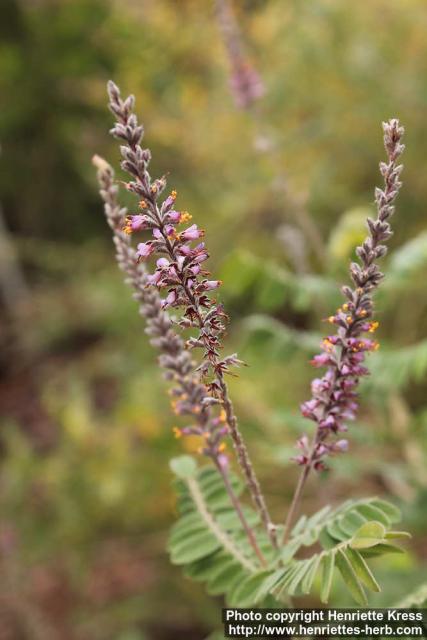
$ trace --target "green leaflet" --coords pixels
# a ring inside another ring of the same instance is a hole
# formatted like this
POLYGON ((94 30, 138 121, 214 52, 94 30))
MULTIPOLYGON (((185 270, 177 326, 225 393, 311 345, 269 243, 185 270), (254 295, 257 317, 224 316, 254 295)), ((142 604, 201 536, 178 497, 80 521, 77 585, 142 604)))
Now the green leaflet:
POLYGON ((343 579, 351 594, 355 600, 359 605, 365 606, 368 604, 366 596, 362 586, 352 566, 343 549, 338 549, 336 554, 335 561, 343 579))
MULTIPOLYGON (((218 524, 222 527, 227 530, 232 530, 241 529, 241 523, 239 518, 234 509, 226 509, 217 513, 217 518, 218 524)), ((259 523, 260 519, 257 513, 243 505, 242 510, 247 521, 249 526, 253 527, 259 523)))
POLYGON ((295 595, 300 591, 302 587, 302 583, 309 569, 312 558, 300 561, 298 570, 297 570, 289 584, 287 591, 290 595, 295 595))
POLYGON ((331 551, 324 555, 321 560, 321 568, 322 572, 321 585, 321 590, 320 597, 323 604, 328 602, 332 584, 333 574, 334 569, 335 565, 335 551, 331 551))
POLYGON ((401 517, 401 513, 399 509, 393 504, 378 498, 372 500, 371 504, 378 509, 380 509, 389 519, 391 523, 399 522, 401 517))
POLYGON ((210 573, 207 583, 206 589, 209 595, 219 595, 227 592, 232 584, 239 583, 250 575, 250 574, 242 569, 241 565, 236 562, 232 559, 228 559, 221 564, 215 567, 210 573))
POLYGON ((319 567, 321 560, 320 553, 310 559, 310 564, 301 585, 301 590, 304 595, 310 593, 311 589, 319 567))
POLYGON ((238 584, 227 594, 227 602, 229 607, 248 607, 253 605, 256 603, 259 589, 265 578, 271 573, 267 569, 266 571, 260 572, 250 576, 243 580, 240 580, 238 584))
POLYGON ((172 527, 168 543, 168 550, 171 550, 173 546, 186 539, 190 536, 206 530, 205 524, 198 513, 190 513, 183 517, 172 527))
POLYGON ((355 511, 354 512, 350 511, 341 517, 339 525, 341 530, 348 536, 353 536, 356 531, 364 524, 365 520, 362 515, 355 511))
POLYGON ((209 531, 204 530, 188 537, 174 545, 171 546, 170 550, 171 562, 174 564, 185 564, 192 562, 210 554, 220 548, 221 545, 217 538, 209 531))
POLYGON ((319 534, 319 541, 323 549, 327 550, 331 549, 336 546, 337 542, 337 541, 333 539, 325 529, 323 529, 319 534))
POLYGON ((360 552, 364 557, 374 557, 388 553, 404 553, 404 549, 385 540, 384 541, 371 548, 361 549, 360 552))
POLYGON ((371 520, 377 521, 381 523, 386 527, 390 526, 391 522, 388 516, 379 508, 373 504, 362 504, 358 506, 357 510, 361 515, 366 517, 366 519, 371 520))
POLYGON ((327 531, 330 536, 334 539, 340 541, 344 541, 348 539, 348 535, 341 529, 340 524, 340 519, 342 518, 338 518, 327 524, 327 531))
POLYGON ((348 547, 345 552, 347 557, 353 568, 357 576, 366 587, 372 591, 377 592, 381 591, 380 587, 374 577, 366 562, 360 553, 348 547))
POLYGON ((260 586, 256 596, 255 602, 257 603, 263 600, 269 593, 273 593, 276 586, 289 570, 289 567, 285 568, 278 569, 269 574, 269 576, 264 580, 260 586))
POLYGON ((229 556, 221 551, 217 551, 210 555, 185 565, 183 571, 186 576, 196 581, 200 581, 204 582, 212 575, 213 567, 222 567, 223 564, 229 560, 229 556))
POLYGON ((413 536, 408 532, 402 531, 387 531, 385 535, 385 539, 409 539, 413 536))
POLYGON ((372 522, 368 522, 362 525, 355 533, 350 543, 351 548, 356 549, 364 549, 376 546, 382 542, 385 536, 386 530, 381 522, 374 521, 372 522))
POLYGON ((300 572, 301 566, 301 561, 297 561, 292 564, 286 572, 281 579, 276 585, 274 589, 274 594, 280 599, 287 593, 288 587, 291 583, 296 575, 300 572))

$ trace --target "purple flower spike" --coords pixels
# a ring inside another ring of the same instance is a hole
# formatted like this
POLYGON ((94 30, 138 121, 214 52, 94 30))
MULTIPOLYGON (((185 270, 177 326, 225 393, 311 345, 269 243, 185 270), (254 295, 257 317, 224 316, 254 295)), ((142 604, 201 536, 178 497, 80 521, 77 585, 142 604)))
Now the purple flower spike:
MULTIPOLYGON (((325 338, 322 343, 322 353, 315 355, 311 362, 314 367, 328 367, 325 375, 312 381, 312 399, 301 405, 302 416, 317 422, 317 429, 311 447, 305 446, 304 455, 296 458, 296 462, 310 469, 325 470, 324 457, 330 454, 347 451, 348 440, 329 441, 334 435, 347 430, 346 421, 355 419, 358 408, 355 391, 361 377, 368 375, 369 371, 363 364, 367 353, 377 351, 379 344, 369 337, 363 337, 364 333, 373 334, 378 327, 378 323, 371 320, 373 313, 372 293, 383 278, 376 261, 387 252, 383 243, 392 235, 388 220, 394 212, 393 203, 401 186, 400 175, 403 166, 396 163, 404 148, 401 142, 403 130, 398 121, 394 119, 383 124, 385 148, 388 156, 388 162, 380 164, 380 169, 385 181, 384 189, 376 189, 377 220, 368 219, 369 237, 355 250, 360 262, 351 264, 350 273, 355 288, 345 286, 342 290, 347 300, 327 321, 336 327, 336 333, 325 338)), ((296 446, 301 448, 300 440, 296 446)))

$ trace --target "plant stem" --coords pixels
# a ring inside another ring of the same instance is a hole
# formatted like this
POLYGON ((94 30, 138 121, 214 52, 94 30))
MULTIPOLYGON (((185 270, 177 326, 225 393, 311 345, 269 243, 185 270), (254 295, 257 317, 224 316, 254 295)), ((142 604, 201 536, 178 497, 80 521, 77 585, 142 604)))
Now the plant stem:
POLYGON ((256 506, 273 547, 277 549, 278 545, 275 527, 272 522, 255 472, 251 462, 250 457, 242 436, 238 427, 237 419, 235 415, 232 402, 229 395, 227 385, 222 374, 218 376, 220 384, 222 401, 227 418, 227 422, 230 428, 230 433, 236 453, 239 462, 247 481, 251 496, 256 506))
POLYGON ((239 500, 232 487, 227 470, 215 459, 216 466, 221 475, 228 494, 233 505, 244 529, 248 539, 262 567, 267 567, 267 562, 262 553, 257 542, 253 531, 249 525, 245 517, 239 500))
POLYGON ((288 513, 286 518, 285 525, 284 533, 282 543, 283 545, 286 544, 289 538, 293 521, 298 509, 300 500, 304 486, 310 472, 311 466, 308 465, 304 466, 299 478, 288 513))

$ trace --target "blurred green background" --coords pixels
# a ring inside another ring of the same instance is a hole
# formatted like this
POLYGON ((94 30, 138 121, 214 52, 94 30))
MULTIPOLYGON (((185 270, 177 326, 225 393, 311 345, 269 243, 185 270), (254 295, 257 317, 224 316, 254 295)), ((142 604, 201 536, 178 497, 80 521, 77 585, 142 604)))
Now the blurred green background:
MULTIPOLYGON (((397 115, 407 127, 404 184, 393 226, 392 250, 383 265, 388 276, 377 299, 381 351, 369 357, 372 375, 363 386, 361 414, 351 430, 351 453, 334 460, 332 472, 309 482, 303 504, 308 513, 351 496, 384 495, 403 508, 404 528, 414 533, 406 556, 381 559, 377 571, 385 590, 371 604, 391 605, 422 582, 427 565, 427 341, 426 115, 427 98, 427 7, 424 0, 372 0, 356 4, 332 0, 241 0, 234 3, 248 58, 262 77, 266 94, 251 110, 237 109, 229 89, 230 62, 212 0, 2 0, 0 31, 0 242, 1 246, 0 471, 0 640, 114 640, 201 639, 219 626, 221 601, 207 596, 169 564, 164 545, 175 511, 167 459, 194 443, 174 440, 165 387, 129 291, 117 269, 90 159, 96 151, 118 166, 118 148, 107 133, 112 120, 106 108, 105 82, 112 76, 125 93, 134 92, 153 157, 152 174, 169 173, 169 187, 179 190, 179 202, 207 232, 211 270, 225 281, 220 294, 232 318, 225 350, 236 351, 250 365, 231 385, 238 414, 276 520, 283 518, 298 472, 289 461, 297 435, 311 426, 300 418, 297 405, 308 396, 312 371, 308 363, 324 330, 321 320, 334 310, 355 244, 364 236, 364 219, 372 209, 379 160, 383 158, 381 120, 397 115), (300 225, 304 210, 321 241, 312 242, 300 225)), ((348 605, 337 583, 332 605, 348 605)))

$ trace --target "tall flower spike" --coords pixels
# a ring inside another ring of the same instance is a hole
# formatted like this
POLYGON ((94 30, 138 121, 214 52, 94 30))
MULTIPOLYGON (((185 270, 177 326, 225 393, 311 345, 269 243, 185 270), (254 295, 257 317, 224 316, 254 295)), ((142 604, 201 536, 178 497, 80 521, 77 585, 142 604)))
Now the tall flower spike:
POLYGON ((335 436, 347 430, 347 422, 354 419, 358 407, 356 391, 360 377, 367 375, 370 371, 363 365, 366 353, 378 349, 379 344, 368 336, 378 328, 378 322, 372 322, 373 310, 372 296, 383 277, 376 261, 386 254, 387 249, 384 243, 393 235, 388 221, 395 211, 394 203, 401 186, 400 176, 403 166, 397 162, 405 147, 401 142, 404 132, 397 119, 392 119, 383 124, 385 150, 388 162, 380 162, 380 171, 384 179, 384 188, 375 188, 375 198, 378 218, 367 220, 369 235, 355 251, 360 261, 350 264, 350 274, 354 287, 345 286, 341 289, 346 301, 327 321, 336 328, 336 333, 327 337, 322 341, 322 353, 313 357, 312 364, 316 367, 327 367, 326 372, 322 378, 316 378, 312 383, 312 398, 301 406, 302 415, 316 423, 316 432, 311 444, 306 436, 297 441, 301 453, 294 459, 303 469, 285 525, 285 537, 289 534, 290 525, 303 487, 311 469, 320 470, 325 468, 324 460, 326 456, 346 451, 348 444, 346 439, 333 440, 335 436))
POLYGON ((118 265, 128 276, 126 281, 134 290, 134 297, 139 303, 140 314, 146 321, 146 333, 151 337, 150 343, 160 351, 159 364, 166 372, 164 377, 173 383, 172 392, 174 412, 180 416, 187 416, 191 422, 189 426, 182 428, 174 427, 175 436, 196 435, 203 439, 203 445, 200 452, 212 460, 223 478, 225 486, 248 538, 262 566, 266 564, 254 535, 246 520, 239 501, 229 481, 227 456, 224 452, 224 444, 223 439, 228 430, 222 414, 195 371, 192 359, 181 338, 175 333, 171 319, 163 307, 162 301, 157 290, 147 286, 147 273, 144 265, 138 262, 136 253, 130 243, 130 238, 126 231, 126 209, 120 207, 118 200, 118 188, 114 181, 114 172, 108 163, 98 156, 94 156, 93 161, 98 170, 98 182, 108 224, 112 230, 118 265))
POLYGON ((264 96, 265 92, 265 88, 262 79, 246 55, 245 49, 233 11, 231 6, 229 0, 216 0, 216 6, 219 24, 222 32, 228 55, 231 68, 230 87, 236 106, 242 109, 247 109, 255 102, 264 96))
MULTIPOLYGON (((120 166, 132 176, 132 180, 126 184, 127 189, 139 197, 145 227, 153 236, 138 246, 138 258, 142 261, 155 254, 159 256, 154 273, 149 276, 149 284, 167 292, 162 307, 182 308, 182 314, 179 323, 181 327, 195 330, 197 334, 187 341, 188 348, 200 348, 204 351, 198 369, 202 374, 211 397, 222 404, 238 460, 245 476, 253 499, 272 542, 276 546, 275 528, 272 524, 260 487, 239 429, 224 377, 232 367, 242 363, 235 354, 221 358, 220 353, 222 337, 227 317, 222 306, 209 296, 209 292, 222 283, 208 279, 209 273, 202 266, 209 256, 204 242, 199 242, 205 233, 195 224, 181 231, 179 225, 188 221, 188 213, 176 210, 175 205, 177 195, 174 190, 162 200, 161 195, 167 183, 164 177, 152 181, 148 168, 152 153, 140 146, 143 130, 133 112, 134 102, 133 95, 122 101, 118 87, 111 80, 108 85, 110 108, 117 122, 111 131, 113 135, 127 143, 120 147, 123 160, 120 166)), ((134 219, 131 215, 126 225, 127 232, 134 219)))

